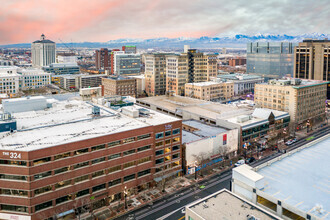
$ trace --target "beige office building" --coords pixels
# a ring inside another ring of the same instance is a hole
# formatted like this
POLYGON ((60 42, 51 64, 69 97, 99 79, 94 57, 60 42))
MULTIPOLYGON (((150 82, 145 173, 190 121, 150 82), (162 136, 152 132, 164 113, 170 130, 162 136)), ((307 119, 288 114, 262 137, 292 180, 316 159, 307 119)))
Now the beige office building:
POLYGON ((164 95, 166 90, 166 60, 165 58, 166 54, 162 54, 158 53, 160 54, 148 54, 144 55, 145 63, 145 90, 149 97, 150 96, 164 95))
POLYGON ((198 83, 187 83, 185 86, 185 96, 187 96, 193 98, 200 99, 208 101, 224 100, 228 100, 232 98, 234 95, 234 83, 232 82, 202 82, 198 83))
POLYGON ((188 59, 187 55, 183 54, 179 55, 174 55, 166 56, 166 91, 172 92, 178 95, 184 95, 185 85, 188 81, 188 59))
POLYGON ((255 102, 257 106, 276 110, 289 112, 291 120, 298 129, 300 129, 306 126, 308 119, 312 126, 317 122, 325 120, 325 111, 326 91, 328 82, 323 81, 292 79, 288 79, 286 80, 271 80, 267 83, 259 84, 255 84, 255 102))
POLYGON ((135 97, 136 95, 136 79, 127 77, 119 76, 117 77, 112 77, 102 78, 102 86, 104 90, 104 95, 107 96, 115 95, 126 96, 131 96, 135 97))

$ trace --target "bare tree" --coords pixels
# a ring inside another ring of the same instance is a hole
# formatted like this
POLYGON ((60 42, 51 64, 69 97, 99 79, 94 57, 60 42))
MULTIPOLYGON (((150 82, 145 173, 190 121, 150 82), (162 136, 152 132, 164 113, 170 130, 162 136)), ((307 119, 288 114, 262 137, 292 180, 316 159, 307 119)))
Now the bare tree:
POLYGON ((226 145, 222 146, 219 146, 217 150, 217 152, 222 158, 222 167, 224 167, 224 164, 225 158, 228 154, 230 149, 228 149, 230 148, 226 145))
MULTIPOLYGON (((191 155, 194 157, 197 164, 195 164, 200 166, 200 176, 203 176, 203 168, 204 164, 208 161, 209 158, 208 153, 204 152, 201 152, 197 155, 191 155)), ((195 170, 196 173, 198 171, 196 170, 195 170)), ((197 169, 197 167, 195 168, 197 169)))

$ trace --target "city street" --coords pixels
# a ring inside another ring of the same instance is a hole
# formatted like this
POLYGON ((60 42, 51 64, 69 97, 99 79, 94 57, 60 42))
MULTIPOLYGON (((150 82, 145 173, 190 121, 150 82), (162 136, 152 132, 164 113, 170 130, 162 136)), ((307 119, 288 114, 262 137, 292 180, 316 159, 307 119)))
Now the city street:
MULTIPOLYGON (((178 193, 170 196, 164 199, 159 200, 150 205, 145 206, 131 212, 115 219, 122 220, 127 220, 129 219, 134 220, 147 219, 170 220, 180 220, 184 218, 184 207, 189 204, 197 200, 207 196, 220 190, 224 188, 230 189, 231 171, 230 170, 223 173, 214 175, 210 179, 206 179, 201 181, 197 184, 189 187, 178 193), (200 186, 205 186, 205 188, 201 189, 200 186)), ((317 131, 310 132, 308 136, 313 138, 306 141, 307 137, 299 140, 288 148, 287 152, 297 148, 305 144, 310 141, 314 140, 324 135, 329 133, 330 129, 329 127, 325 127, 317 131)), ((265 157, 249 165, 255 167, 270 160, 282 154, 283 153, 275 153, 275 154, 265 157)))

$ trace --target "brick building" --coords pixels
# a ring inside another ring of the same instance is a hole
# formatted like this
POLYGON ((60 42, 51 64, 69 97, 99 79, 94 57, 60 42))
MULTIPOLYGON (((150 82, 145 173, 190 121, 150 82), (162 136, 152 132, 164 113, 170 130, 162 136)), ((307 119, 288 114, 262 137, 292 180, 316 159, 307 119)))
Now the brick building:
POLYGON ((246 58, 233 58, 229 59, 229 66, 233 66, 233 67, 237 66, 246 65, 246 58))
POLYGON ((97 69, 111 70, 111 50, 109 50, 106 48, 101 48, 100 50, 96 50, 95 53, 95 65, 97 69))
POLYGON ((12 132, 2 132, 0 139, 1 146, 0 153, 0 219, 45 219, 63 217, 74 218, 77 213, 94 210, 118 200, 124 200, 124 191, 129 196, 151 186, 155 185, 157 181, 177 175, 181 170, 181 120, 155 112, 133 106, 120 113, 102 106, 95 106, 82 101, 72 100, 70 101, 58 101, 46 110, 42 109, 31 112, 12 113, 17 120, 17 130, 12 132))
POLYGON ((122 76, 118 76, 116 77, 112 77, 102 78, 102 86, 104 90, 104 95, 108 96, 109 95, 131 96, 135 97, 136 95, 137 90, 136 85, 136 79, 122 76))

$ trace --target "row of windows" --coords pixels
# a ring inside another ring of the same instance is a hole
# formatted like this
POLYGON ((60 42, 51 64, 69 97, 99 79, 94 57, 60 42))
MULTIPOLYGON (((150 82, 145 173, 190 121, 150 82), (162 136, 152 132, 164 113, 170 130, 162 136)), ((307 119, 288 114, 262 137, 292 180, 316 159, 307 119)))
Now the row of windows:
POLYGON ((180 134, 180 128, 176 128, 178 129, 173 129, 173 131, 170 130, 163 132, 156 133, 155 138, 158 139, 166 137, 172 135, 170 134, 175 135, 180 134))

